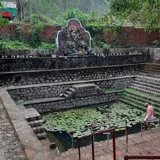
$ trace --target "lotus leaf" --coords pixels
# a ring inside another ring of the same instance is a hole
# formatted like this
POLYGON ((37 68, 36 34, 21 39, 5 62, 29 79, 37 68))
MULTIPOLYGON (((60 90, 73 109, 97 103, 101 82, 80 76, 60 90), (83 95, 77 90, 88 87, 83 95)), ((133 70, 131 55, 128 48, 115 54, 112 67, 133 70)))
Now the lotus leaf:
POLYGON ((107 128, 115 127, 116 131, 123 130, 125 125, 126 125, 124 121, 123 123, 122 120, 128 119, 127 126, 130 127, 142 121, 145 116, 144 112, 134 108, 132 108, 125 104, 120 102, 117 102, 110 105, 102 105, 98 107, 94 108, 93 107, 89 108, 73 109, 60 112, 56 112, 45 115, 43 117, 45 128, 48 131, 54 131, 52 132, 63 131, 75 133, 73 135, 73 137, 75 137, 87 135, 95 131, 99 130, 103 130, 107 128))

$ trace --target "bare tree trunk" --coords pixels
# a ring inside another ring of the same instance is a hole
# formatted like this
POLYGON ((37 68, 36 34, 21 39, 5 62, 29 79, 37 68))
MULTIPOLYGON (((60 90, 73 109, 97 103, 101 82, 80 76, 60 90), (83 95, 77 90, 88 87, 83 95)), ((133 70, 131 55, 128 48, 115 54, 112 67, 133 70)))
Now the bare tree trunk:
POLYGON ((18 10, 17 18, 20 20, 22 20, 24 16, 23 4, 22 0, 16 0, 17 6, 17 12, 18 10))

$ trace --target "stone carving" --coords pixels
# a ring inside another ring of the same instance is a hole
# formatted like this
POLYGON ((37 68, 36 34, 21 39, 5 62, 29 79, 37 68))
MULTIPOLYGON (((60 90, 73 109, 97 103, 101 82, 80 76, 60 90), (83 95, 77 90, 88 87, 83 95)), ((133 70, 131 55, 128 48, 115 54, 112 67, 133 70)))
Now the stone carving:
POLYGON ((62 30, 58 31, 56 41, 57 47, 59 51, 60 54, 67 55, 84 55, 90 52, 91 48, 91 40, 90 33, 85 30, 85 28, 83 28, 79 20, 78 20, 74 18, 72 19, 70 19, 65 27, 62 28, 62 30))

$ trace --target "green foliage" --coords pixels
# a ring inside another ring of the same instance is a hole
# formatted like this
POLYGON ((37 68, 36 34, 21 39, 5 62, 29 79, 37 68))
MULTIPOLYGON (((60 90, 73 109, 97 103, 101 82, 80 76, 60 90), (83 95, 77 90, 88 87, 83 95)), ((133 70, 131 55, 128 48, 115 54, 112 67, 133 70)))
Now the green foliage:
POLYGON ((149 30, 153 30, 157 28, 160 24, 160 17, 159 13, 160 9, 160 5, 159 0, 111 0, 110 7, 110 14, 115 17, 112 19, 115 21, 119 20, 123 22, 126 21, 132 22, 135 25, 139 24, 143 27, 149 30))
POLYGON ((45 29, 45 22, 44 24, 41 20, 40 22, 40 17, 39 17, 36 15, 32 15, 31 18, 31 23, 32 25, 30 33, 31 35, 30 44, 33 46, 38 46, 39 44, 42 40, 42 35, 45 29))
POLYGON ((6 49, 5 46, 4 42, 0 39, 0 50, 5 50, 6 49))
POLYGON ((23 38, 23 28, 19 25, 18 25, 15 30, 16 32, 17 38, 18 40, 22 40, 23 38))
POLYGON ((6 50, 4 49, 11 50, 24 50, 22 49, 29 50, 33 49, 46 50, 54 50, 56 48, 56 44, 54 42, 53 44, 49 43, 42 42, 38 44, 40 45, 36 46, 33 46, 25 42, 18 40, 2 39, 0 39, 0 50, 6 50))
POLYGON ((0 40, 0 44, 2 45, 0 45, 2 49, 19 50, 22 49, 29 49, 30 48, 29 45, 23 42, 16 40, 12 40, 14 41, 7 39, 2 39, 4 40, 0 40))
POLYGON ((0 25, 9 24, 9 20, 8 19, 4 19, 0 14, 0 25))
POLYGON ((2 3, 0 1, 0 7, 3 7, 2 3))
POLYGON ((43 23, 51 25, 52 23, 53 25, 53 20, 52 20, 48 17, 44 15, 40 14, 39 15, 35 14, 34 14, 30 16, 25 16, 23 20, 22 21, 22 22, 27 23, 36 23, 34 22, 39 21, 43 23))
POLYGON ((75 137, 87 135, 91 134, 93 132, 106 129, 109 128, 115 127, 117 131, 118 131, 125 127, 125 121, 121 121, 124 120, 128 120, 127 126, 130 127, 142 121, 145 116, 145 112, 139 110, 134 108, 132 108, 125 104, 120 102, 116 102, 116 103, 109 105, 102 105, 97 108, 93 108, 93 107, 89 108, 73 109, 70 110, 51 113, 43 116, 44 124, 47 131, 51 131, 53 132, 60 131, 65 131, 69 133, 74 133, 73 136, 75 137))
POLYGON ((76 8, 70 10, 68 10, 64 13, 55 18, 55 23, 57 24, 66 25, 66 23, 69 19, 74 18, 79 19, 77 20, 81 20, 79 21, 84 25, 89 21, 87 20, 91 19, 91 15, 83 13, 82 11, 76 8))
MULTIPOLYGON (((96 16, 99 17, 104 14, 105 11, 108 7, 108 3, 104 5, 104 4, 99 1, 101 0, 44 0, 23 0, 24 11, 24 15, 29 16, 27 15, 35 14, 39 15, 40 14, 44 15, 49 18, 55 20, 55 17, 62 14, 67 10, 71 10, 75 8, 77 8, 83 12, 84 13, 89 13, 96 12, 96 16)), ((104 0, 106 1, 108 0, 104 0)))
POLYGON ((37 48, 37 49, 50 50, 55 50, 56 48, 56 44, 55 43, 51 44, 49 43, 41 42, 37 48))
POLYGON ((157 40, 155 40, 151 43, 155 45, 155 46, 159 46, 160 44, 160 42, 157 40))

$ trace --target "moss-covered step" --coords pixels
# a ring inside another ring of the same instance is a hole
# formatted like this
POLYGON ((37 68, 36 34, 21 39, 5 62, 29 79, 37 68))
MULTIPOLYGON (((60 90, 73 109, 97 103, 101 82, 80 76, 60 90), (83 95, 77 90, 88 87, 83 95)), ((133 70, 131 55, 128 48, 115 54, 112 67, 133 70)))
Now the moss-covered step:
POLYGON ((143 92, 149 94, 154 95, 158 97, 160 97, 160 93, 159 93, 152 91, 142 88, 135 86, 131 85, 130 88, 135 90, 143 92))
MULTIPOLYGON (((124 95, 122 96, 121 96, 120 100, 125 100, 129 102, 133 103, 139 106, 140 106, 141 109, 141 107, 144 108, 145 111, 144 103, 145 102, 143 102, 139 100, 128 97, 124 95)), ((155 111, 158 112, 160 108, 160 107, 154 106, 155 111)))
POLYGON ((150 100, 146 98, 143 98, 139 96, 135 95, 125 92, 124 91, 123 96, 128 97, 133 99, 138 100, 144 103, 148 103, 152 105, 160 108, 160 103, 158 103, 154 101, 150 100))
POLYGON ((129 88, 125 88, 124 91, 131 94, 144 98, 148 99, 149 100, 156 101, 154 102, 160 103, 160 98, 158 97, 153 96, 155 95, 149 94, 142 92, 129 88))

